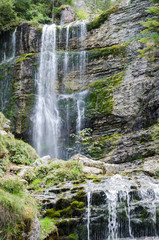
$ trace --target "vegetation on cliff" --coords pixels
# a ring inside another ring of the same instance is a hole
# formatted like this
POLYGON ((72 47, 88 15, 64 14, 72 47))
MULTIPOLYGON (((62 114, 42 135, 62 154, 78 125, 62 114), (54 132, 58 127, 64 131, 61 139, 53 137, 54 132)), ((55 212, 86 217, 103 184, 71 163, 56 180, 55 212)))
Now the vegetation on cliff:
POLYGON ((152 16, 151 18, 147 18, 147 21, 141 23, 145 28, 142 32, 143 35, 146 35, 139 41, 141 42, 145 44, 146 44, 146 48, 139 50, 140 54, 140 57, 150 57, 152 61, 156 59, 154 58, 158 58, 157 54, 159 45, 159 7, 158 0, 152 0, 153 3, 155 3, 157 4, 148 8, 147 12, 151 14, 152 16))
POLYGON ((8 166, 11 162, 13 163, 29 165, 29 164, 34 162, 38 156, 37 155, 35 150, 28 144, 20 140, 15 139, 13 135, 9 132, 10 128, 9 124, 10 124, 9 120, 6 119, 2 113, 0 113, 0 159, 1 157, 0 166, 0 177, 3 176, 8 166))
POLYGON ((0 239, 23 239, 21 234, 23 233, 27 233, 31 230, 31 226, 32 222, 37 215, 38 210, 37 208, 37 204, 34 198, 30 197, 26 192, 26 187, 23 182, 23 181, 17 178, 9 177, 7 178, 1 178, 0 181, 0 213, 1 211, 0 218, 0 239))
POLYGON ((41 24, 47 23, 52 21, 52 18, 57 5, 58 6, 59 6, 63 4, 72 4, 72 0, 61 0, 55 1, 55 5, 54 6, 54 1, 50 0, 0 0, 0 29, 4 31, 9 29, 13 26, 15 26, 20 23, 28 21, 32 24, 36 24, 43 23, 41 24))
POLYGON ((116 5, 100 14, 99 16, 95 18, 92 22, 88 23, 87 28, 88 32, 89 31, 93 29, 97 29, 96 28, 100 27, 100 25, 104 23, 108 18, 111 14, 117 12, 119 5, 118 3, 117 5, 116 5))

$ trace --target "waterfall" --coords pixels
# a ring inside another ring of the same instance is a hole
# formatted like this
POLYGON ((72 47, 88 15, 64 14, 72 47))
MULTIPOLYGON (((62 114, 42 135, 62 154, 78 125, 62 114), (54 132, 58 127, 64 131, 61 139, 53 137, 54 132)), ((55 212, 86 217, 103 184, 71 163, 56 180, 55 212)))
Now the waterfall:
POLYGON ((36 82, 37 84, 38 92, 35 109, 34 123, 33 132, 33 141, 39 155, 42 156, 48 154, 56 158, 58 155, 58 143, 60 124, 60 119, 58 110, 57 106, 56 89, 57 65, 56 44, 56 25, 54 24, 49 26, 45 25, 43 29, 42 36, 42 43, 40 57, 40 63, 39 70, 37 76, 36 82))
POLYGON ((154 239, 158 239, 159 230, 156 221, 157 212, 159 208, 159 187, 158 180, 151 179, 150 177, 140 176, 135 178, 130 179, 127 177, 123 177, 117 174, 110 178, 104 179, 98 184, 88 181, 85 187, 85 191, 87 192, 87 201, 86 220, 87 234, 88 232, 87 240, 115 240, 120 239, 124 240, 139 239, 154 239))
POLYGON ((17 29, 16 27, 12 34, 11 39, 9 36, 9 41, 7 41, 4 39, 2 50, 1 59, 0 65, 1 65, 5 63, 10 62, 15 58, 16 50, 16 35, 17 29))
POLYGON ((70 137, 70 133, 77 133, 84 127, 85 109, 85 101, 84 101, 87 91, 76 92, 71 94, 67 94, 64 92, 57 94, 56 86, 59 82, 59 71, 61 71, 63 78, 68 78, 70 71, 73 73, 75 71, 79 72, 79 78, 80 86, 82 86, 84 79, 84 75, 86 70, 86 66, 85 62, 86 58, 86 53, 84 50, 84 44, 87 32, 86 21, 83 21, 77 26, 72 23, 65 26, 65 53, 56 50, 57 40, 63 37, 63 27, 59 25, 59 35, 57 35, 56 30, 57 28, 55 24, 49 26, 47 25, 43 26, 39 68, 36 78, 37 94, 33 118, 33 143, 37 151, 40 156, 51 154, 51 157, 57 157, 66 159, 70 156, 68 152, 70 137), (69 52, 70 31, 70 27, 76 27, 82 51, 78 52, 69 52))

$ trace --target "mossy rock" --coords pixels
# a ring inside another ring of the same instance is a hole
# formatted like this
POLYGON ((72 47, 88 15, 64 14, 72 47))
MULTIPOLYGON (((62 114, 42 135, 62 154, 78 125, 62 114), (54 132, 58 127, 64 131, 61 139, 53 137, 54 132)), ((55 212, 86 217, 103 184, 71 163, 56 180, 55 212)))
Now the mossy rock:
POLYGON ((129 43, 123 43, 121 44, 111 46, 113 47, 108 47, 100 49, 95 49, 91 50, 88 52, 88 56, 89 60, 96 58, 105 57, 103 56, 113 55, 114 57, 120 55, 124 58, 126 55, 126 51, 128 44, 129 43))
POLYGON ((78 209, 76 208, 80 209, 84 207, 84 203, 83 202, 73 201, 71 204, 71 208, 74 209, 78 209))
MULTIPOLYGON (((95 159, 99 159, 103 158, 109 153, 116 149, 118 145, 119 140, 121 139, 121 135, 119 134, 114 134, 106 137, 98 138, 92 140, 92 143, 88 150, 88 153, 91 158, 95 159)), ((93 177, 92 177, 93 179, 95 178, 93 177)), ((88 175, 87 178, 89 177, 88 175)))
POLYGON ((73 198, 75 201, 85 202, 86 198, 86 194, 84 190, 79 190, 73 198))
POLYGON ((116 13, 118 11, 119 5, 120 4, 118 4, 114 6, 101 14, 97 17, 91 22, 87 24, 87 31, 89 31, 93 29, 99 28, 101 25, 102 24, 107 20, 112 13, 116 13))
MULTIPOLYGON (((14 163, 20 164, 24 164, 28 165, 34 162, 38 157, 38 156, 35 150, 28 144, 21 140, 19 140, 15 139, 13 135, 9 132, 9 125, 7 125, 7 133, 6 131, 5 134, 1 135, 0 136, 0 141, 1 139, 0 146, 0 152, 1 158, 3 161, 4 164, 4 160, 8 160, 7 159, 14 163)), ((0 127, 4 132, 3 126, 5 126, 7 124, 4 123, 8 121, 1 113, 0 123, 0 127)), ((2 162, 2 161, 0 161, 0 166, 2 162)), ((0 167, 1 169, 3 166, 0 167)))
POLYGON ((55 218, 60 218, 61 216, 60 211, 56 211, 53 209, 47 209, 46 212, 46 216, 50 218, 57 219, 55 218))
POLYGON ((25 53, 27 54, 22 54, 20 58, 16 61, 16 65, 17 65, 26 60, 31 58, 32 57, 36 57, 36 53, 25 53))
POLYGON ((101 79, 96 81, 90 85, 90 90, 88 95, 87 95, 85 100, 87 104, 87 107, 85 113, 86 117, 90 118, 91 117, 99 115, 104 115, 104 116, 112 113, 113 109, 113 90, 114 90, 116 86, 120 85, 122 82, 122 80, 125 75, 125 71, 122 72, 117 74, 110 77, 106 79, 101 79))
MULTIPOLYGON (((80 190, 84 190, 84 187, 73 187, 75 188, 71 189, 71 193, 75 193, 79 191, 80 190)), ((86 183, 86 182, 87 181, 83 182, 86 183)))
POLYGON ((60 198, 56 203, 56 210, 64 209, 70 206, 70 201, 69 200, 64 198, 60 198))
POLYGON ((67 219, 62 220, 56 224, 58 229, 59 235, 60 238, 61 236, 61 239, 66 239, 70 240, 68 236, 73 235, 71 234, 76 234, 77 225, 79 224, 78 220, 73 218, 69 218, 69 220, 67 219))

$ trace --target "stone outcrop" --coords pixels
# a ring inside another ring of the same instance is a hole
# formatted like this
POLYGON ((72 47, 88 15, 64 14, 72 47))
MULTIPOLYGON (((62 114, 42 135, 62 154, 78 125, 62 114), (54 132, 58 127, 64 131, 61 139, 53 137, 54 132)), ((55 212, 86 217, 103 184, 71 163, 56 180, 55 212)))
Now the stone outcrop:
POLYGON ((68 5, 67 5, 63 7, 61 11, 61 24, 65 24, 70 23, 76 20, 76 17, 74 9, 70 6, 68 5))

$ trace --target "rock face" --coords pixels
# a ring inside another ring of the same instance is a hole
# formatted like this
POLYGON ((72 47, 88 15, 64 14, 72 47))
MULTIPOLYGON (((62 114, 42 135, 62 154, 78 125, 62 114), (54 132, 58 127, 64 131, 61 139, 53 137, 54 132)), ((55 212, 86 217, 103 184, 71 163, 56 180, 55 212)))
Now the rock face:
POLYGON ((66 6, 62 9, 61 14, 61 24, 65 24, 70 23, 76 20, 76 17, 74 9, 70 6, 68 6, 70 5, 66 6))

